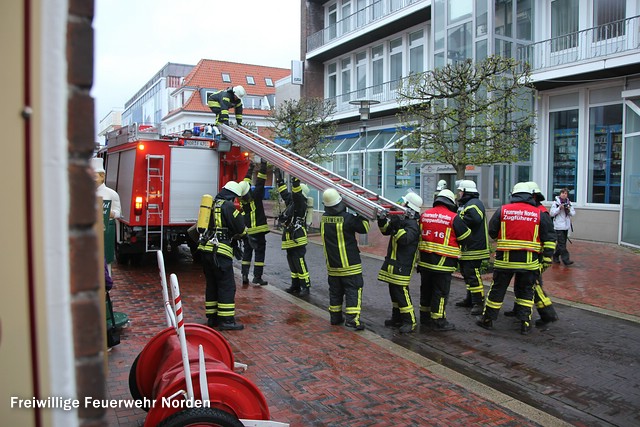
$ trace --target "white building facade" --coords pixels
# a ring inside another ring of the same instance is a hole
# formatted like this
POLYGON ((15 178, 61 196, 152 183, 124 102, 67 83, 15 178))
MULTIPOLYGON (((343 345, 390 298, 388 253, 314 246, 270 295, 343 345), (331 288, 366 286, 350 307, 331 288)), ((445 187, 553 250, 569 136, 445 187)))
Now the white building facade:
POLYGON ((536 92, 537 142, 530 157, 516 164, 470 167, 467 177, 476 181, 483 200, 491 210, 508 200, 510 190, 516 182, 534 180, 545 190, 548 201, 566 186, 577 209, 574 236, 583 239, 640 246, 640 233, 634 225, 640 214, 640 0, 343 0, 321 1, 302 1, 302 41, 305 63, 303 96, 322 96, 336 101, 337 111, 334 117, 339 123, 333 154, 332 169, 353 180, 363 180, 367 187, 389 198, 401 195, 409 188, 419 190, 426 204, 430 201, 437 181, 442 178, 454 186, 455 174, 449 165, 411 163, 409 153, 394 149, 394 143, 403 136, 398 132, 396 86, 403 77, 467 58, 478 61, 494 53, 509 56, 530 64, 536 92), (371 119, 361 123, 356 100, 377 100, 371 108, 371 119))

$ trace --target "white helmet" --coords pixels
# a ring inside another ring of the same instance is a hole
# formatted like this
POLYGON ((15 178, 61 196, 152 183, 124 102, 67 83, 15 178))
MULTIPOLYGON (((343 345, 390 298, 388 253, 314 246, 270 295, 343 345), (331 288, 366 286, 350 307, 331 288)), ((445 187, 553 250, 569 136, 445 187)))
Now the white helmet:
POLYGON ((224 186, 223 188, 228 190, 235 194, 237 196, 241 196, 242 194, 242 189, 240 184, 234 181, 228 181, 224 186))
POLYGON ((91 163, 95 173, 105 173, 104 167, 103 164, 103 158, 95 157, 91 159, 91 163))
POLYGON ((414 192, 409 192, 409 193, 402 197, 403 201, 407 203, 408 207, 417 213, 419 213, 421 209, 423 202, 422 198, 417 194, 414 192))
POLYGON ((440 191, 447 188, 447 182, 444 180, 440 180, 437 184, 436 190, 439 191, 440 191))
POLYGON ((302 194, 307 198, 310 190, 308 186, 306 184, 302 183, 301 182, 300 186, 302 194))
POLYGON ((246 91, 243 86, 240 85, 233 87, 233 89, 232 89, 235 95, 240 99, 241 99, 246 95, 246 91))
POLYGON ((338 192, 334 189, 331 188, 326 190, 323 193, 322 200, 323 198, 323 204, 327 207, 332 207, 338 205, 342 200, 342 198, 338 192))
POLYGON ((463 180, 458 183, 457 190, 473 193, 478 193, 477 187, 475 182, 471 180, 463 180))
POLYGON ((241 197, 246 195, 249 192, 250 186, 249 182, 245 180, 244 180, 239 183, 240 187, 241 194, 240 195, 241 197))
POLYGON ((529 184, 525 182, 519 182, 514 185, 512 192, 512 194, 521 193, 525 193, 532 194, 532 190, 529 184))
POLYGON ((451 190, 445 189, 441 191, 440 191, 437 196, 435 201, 438 202, 442 202, 446 204, 451 206, 455 206, 456 204, 455 200, 455 196, 451 190))
POLYGON ((531 193, 538 196, 537 199, 539 201, 544 201, 546 197, 542 194, 541 190, 536 182, 531 181, 526 183, 529 187, 531 191, 531 193))

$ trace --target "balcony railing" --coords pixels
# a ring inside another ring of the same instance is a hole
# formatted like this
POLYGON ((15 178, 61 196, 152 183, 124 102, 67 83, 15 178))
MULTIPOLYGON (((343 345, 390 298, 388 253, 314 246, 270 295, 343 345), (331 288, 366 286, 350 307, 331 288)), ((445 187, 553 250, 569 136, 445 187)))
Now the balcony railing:
POLYGON ((358 105, 349 104, 350 101, 361 100, 374 100, 379 102, 383 105, 393 103, 393 107, 397 107, 397 91, 403 79, 399 80, 391 81, 342 94, 334 97, 327 98, 327 100, 335 103, 336 109, 335 113, 358 112, 358 105))
POLYGON ((334 40, 338 39, 381 19, 385 18, 390 14, 416 3, 420 2, 425 0, 379 0, 363 9, 356 12, 314 34, 307 37, 307 52, 311 52, 334 40))
POLYGON ((640 48, 640 15, 627 19, 576 32, 520 47, 517 54, 517 59, 530 65, 532 72, 579 63, 589 62, 598 58, 627 53, 640 48))

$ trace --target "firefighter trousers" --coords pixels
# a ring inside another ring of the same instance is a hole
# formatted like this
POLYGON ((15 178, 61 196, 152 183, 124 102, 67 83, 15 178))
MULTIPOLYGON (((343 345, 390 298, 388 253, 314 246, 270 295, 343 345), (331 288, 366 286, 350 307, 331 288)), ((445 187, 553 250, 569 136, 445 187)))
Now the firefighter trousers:
POLYGON ((286 248, 287 259, 291 273, 291 285, 294 290, 299 290, 304 287, 310 287, 310 275, 305 260, 306 250, 306 246, 297 246, 287 249, 286 248))
POLYGON ((250 270, 252 258, 255 252, 254 269, 254 278, 258 278, 262 277, 265 263, 266 243, 265 233, 258 233, 244 238, 244 250, 241 265, 241 272, 243 276, 248 276, 250 270), (250 239, 253 241, 250 243, 250 239), (255 248, 251 245, 255 245, 255 248))
POLYGON ((362 273, 346 276, 328 276, 329 292, 329 312, 333 316, 343 311, 343 302, 345 306, 344 310, 346 322, 354 324, 357 326, 360 325, 360 318, 362 298, 362 292, 364 283, 362 273))
POLYGON ((506 292, 511 280, 515 274, 514 287, 515 300, 514 311, 515 316, 518 320, 530 322, 532 309, 534 302, 534 286, 538 273, 537 271, 527 271, 501 270, 495 269, 493 276, 493 281, 485 304, 484 317, 489 319, 496 320, 503 303, 506 292))
POLYGON ((435 320, 440 319, 446 319, 446 313, 445 309, 448 299, 450 291, 452 272, 441 272, 432 270, 425 268, 420 268, 421 279, 420 296, 420 314, 430 312, 430 318, 435 320))
POLYGON ((546 322, 555 321, 558 317, 554 307, 551 300, 546 293, 543 288, 542 273, 538 272, 536 282, 534 286, 534 303, 539 314, 541 319, 546 322))
POLYGON ((215 255, 211 252, 203 252, 202 262, 203 266, 203 270, 206 282, 205 299, 205 312, 208 318, 218 318, 223 322, 226 320, 233 320, 235 315, 235 296, 236 290, 232 259, 219 255, 215 255))
POLYGON ((460 271, 465 281, 467 291, 467 295, 471 297, 471 303, 474 305, 482 305, 484 302, 484 289, 480 269, 482 264, 482 260, 460 260, 459 263, 460 267, 460 271))
POLYGON ((416 324, 416 321, 414 309, 409 291, 409 287, 395 284, 389 284, 389 293, 392 304, 392 321, 401 322, 405 324, 416 324))

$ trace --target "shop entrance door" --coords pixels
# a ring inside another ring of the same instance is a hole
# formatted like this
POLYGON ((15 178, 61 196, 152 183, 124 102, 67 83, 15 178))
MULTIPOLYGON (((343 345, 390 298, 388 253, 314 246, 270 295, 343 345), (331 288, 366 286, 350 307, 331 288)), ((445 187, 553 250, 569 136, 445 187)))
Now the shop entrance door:
POLYGON ((640 221, 640 90, 624 91, 623 94, 625 101, 624 130, 624 156, 623 189, 621 216, 620 242, 629 245, 640 247, 640 229, 637 225, 640 221))

